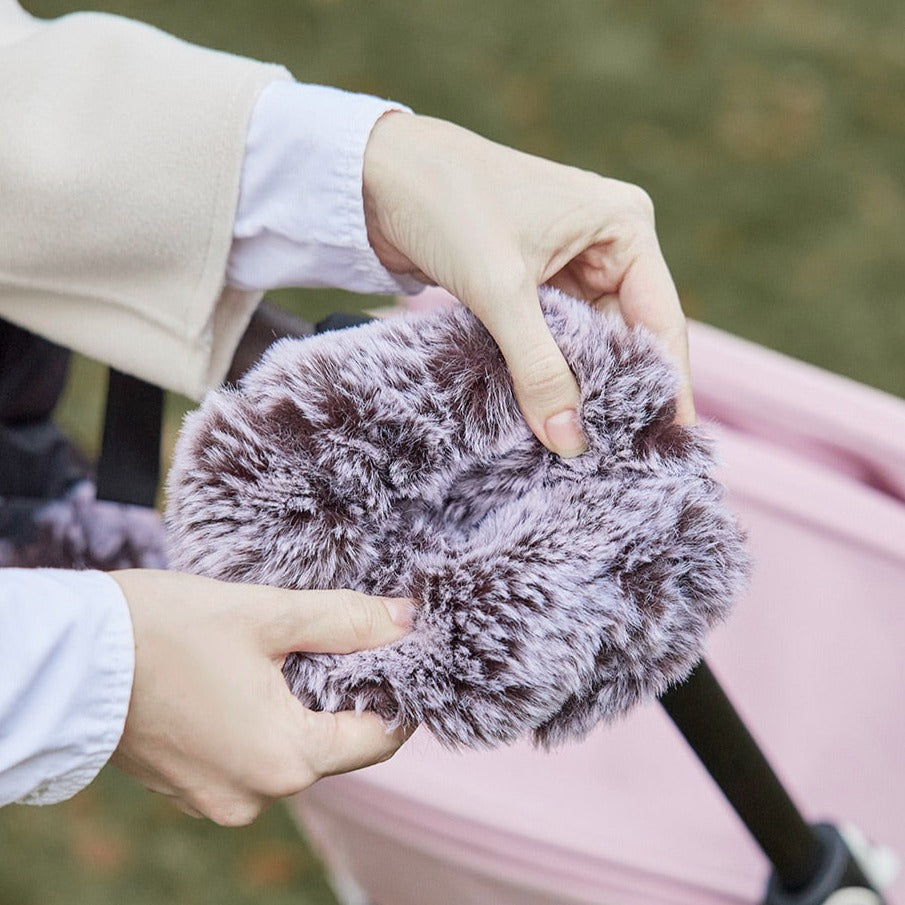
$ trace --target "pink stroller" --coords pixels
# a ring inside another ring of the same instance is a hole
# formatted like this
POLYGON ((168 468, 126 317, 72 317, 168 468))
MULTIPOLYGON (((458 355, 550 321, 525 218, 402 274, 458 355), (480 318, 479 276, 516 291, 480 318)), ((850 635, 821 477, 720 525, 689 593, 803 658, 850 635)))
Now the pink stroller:
POLYGON ((905 851, 905 718, 898 695, 905 689, 905 403, 696 324, 690 337, 699 411, 714 427, 726 466, 722 477, 749 535, 756 562, 754 583, 730 623, 712 639, 710 661, 760 739, 757 747, 704 663, 685 684, 615 728, 600 729, 584 743, 545 755, 526 745, 490 753, 451 754, 419 734, 389 763, 357 774, 325 780, 295 800, 295 813, 323 856, 346 905, 634 905, 753 902, 761 899, 772 862, 765 902, 866 904, 883 900, 866 886, 885 887, 888 902, 901 899, 905 886, 895 875, 895 850, 905 851), (783 775, 781 784, 761 750, 783 775), (674 729, 684 733, 699 761, 674 729))

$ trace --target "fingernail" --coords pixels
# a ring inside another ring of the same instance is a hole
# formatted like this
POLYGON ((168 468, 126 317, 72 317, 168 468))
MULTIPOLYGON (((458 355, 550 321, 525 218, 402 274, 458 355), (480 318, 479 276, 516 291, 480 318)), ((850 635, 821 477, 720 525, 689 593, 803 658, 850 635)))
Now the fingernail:
POLYGON ((558 454, 564 457, 574 457, 586 451, 588 447, 587 441, 582 432, 576 409, 569 408, 550 416, 546 421, 544 426, 548 440, 558 454))
POLYGON ((405 629, 411 629, 414 621, 415 609, 414 603, 407 599, 389 598, 384 600, 385 606, 393 623, 405 629))

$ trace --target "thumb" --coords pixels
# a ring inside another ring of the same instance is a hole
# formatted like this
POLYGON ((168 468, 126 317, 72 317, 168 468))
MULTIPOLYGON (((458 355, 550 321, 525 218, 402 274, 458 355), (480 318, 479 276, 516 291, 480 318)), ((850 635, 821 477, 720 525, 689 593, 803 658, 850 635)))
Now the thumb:
POLYGON ((548 328, 538 301, 536 287, 519 294, 529 300, 524 304, 513 305, 511 296, 508 304, 483 306, 473 308, 498 344, 511 373, 516 399, 528 425, 542 443, 550 450, 564 457, 573 457, 587 450, 587 442, 581 430, 578 414, 579 388, 575 378, 548 328))
POLYGON ((377 714, 366 712, 359 714, 349 711, 336 713, 307 711, 304 715, 305 732, 309 763, 318 776, 344 773, 387 760, 413 732, 412 728, 398 727, 390 731, 377 714))
POLYGON ((347 653, 388 644, 401 639, 411 628, 414 616, 414 604, 409 599, 372 597, 349 589, 301 591, 278 590, 260 629, 261 637, 270 655, 281 656, 292 651, 319 653, 347 653))

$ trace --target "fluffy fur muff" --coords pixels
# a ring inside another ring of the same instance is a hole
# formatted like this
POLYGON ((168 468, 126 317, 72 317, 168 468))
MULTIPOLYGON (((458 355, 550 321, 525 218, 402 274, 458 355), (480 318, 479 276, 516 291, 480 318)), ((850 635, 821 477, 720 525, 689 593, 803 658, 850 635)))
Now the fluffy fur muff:
POLYGON ((169 477, 167 514, 173 567, 222 579, 298 588, 350 588, 369 593, 412 597, 418 606, 412 633, 389 647, 344 655, 293 653, 283 670, 292 692, 313 709, 373 709, 392 724, 423 724, 450 746, 493 746, 529 730, 545 746, 582 735, 684 677, 701 656, 704 634, 726 614, 748 571, 742 535, 710 473, 714 460, 702 430, 674 424, 675 377, 651 336, 556 293, 543 296, 546 319, 581 387, 580 417, 591 448, 568 461, 550 453, 535 439, 518 411, 505 363, 489 334, 465 308, 376 322, 342 332, 277 343, 237 388, 214 391, 185 422, 169 477))

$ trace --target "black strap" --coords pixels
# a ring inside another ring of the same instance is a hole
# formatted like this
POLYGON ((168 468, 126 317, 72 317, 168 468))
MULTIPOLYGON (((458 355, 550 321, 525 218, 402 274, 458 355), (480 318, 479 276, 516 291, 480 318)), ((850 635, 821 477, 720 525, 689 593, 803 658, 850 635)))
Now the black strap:
POLYGON ((164 390, 137 378, 110 368, 108 382, 105 420, 101 452, 97 468, 97 498, 111 501, 153 507, 155 503, 160 473, 160 454, 164 390))
POLYGON ((43 499, 58 497, 87 473, 87 466, 50 417, 64 389, 70 355, 67 350, 0 318, 0 498, 25 497, 43 499))
POLYGON ((57 403, 65 385, 70 355, 69 351, 10 322, 0 319, 0 421, 9 425, 35 421, 49 417, 57 403))
POLYGON ((315 327, 315 333, 319 334, 348 328, 360 325, 371 321, 373 318, 367 315, 359 313, 337 312, 333 312, 317 323, 315 327))

